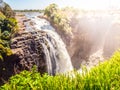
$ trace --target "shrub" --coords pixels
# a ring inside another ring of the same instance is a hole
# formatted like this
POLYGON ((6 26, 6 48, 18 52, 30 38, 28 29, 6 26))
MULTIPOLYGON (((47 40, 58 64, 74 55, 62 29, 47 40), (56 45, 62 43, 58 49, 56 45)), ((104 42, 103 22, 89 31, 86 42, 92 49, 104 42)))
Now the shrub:
POLYGON ((4 31, 1 36, 1 39, 5 40, 9 40, 10 38, 10 33, 8 31, 4 31))
POLYGON ((4 60, 5 55, 6 56, 8 56, 12 55, 12 52, 10 48, 6 47, 4 47, 1 43, 0 45, 0 60, 4 60))
POLYGON ((9 45, 10 43, 11 37, 16 33, 18 28, 17 27, 17 23, 16 19, 12 18, 3 18, 5 19, 0 19, 0 59, 3 60, 5 56, 8 56, 12 54, 12 52, 9 45))
POLYGON ((17 22, 15 18, 14 17, 15 14, 12 10, 9 5, 5 3, 5 7, 1 8, 0 9, 0 58, 1 60, 5 59, 3 58, 12 54, 12 52, 9 45, 10 43, 10 41, 13 35, 17 32, 19 31, 17 31, 18 29, 17 22))
POLYGON ((56 4, 51 4, 47 7, 46 8, 44 11, 44 14, 50 21, 53 25, 53 26, 57 28, 58 30, 64 32, 61 34, 71 34, 72 32, 71 33, 71 28, 69 24, 69 21, 65 13, 60 9, 58 7, 56 4))
POLYGON ((15 17, 15 13, 14 12, 11 8, 6 2, 5 5, 2 9, 1 7, 0 10, 7 18, 15 17))
POLYGON ((1 19, 0 22, 0 26, 1 32, 8 31, 9 33, 13 33, 17 31, 18 27, 17 29, 17 23, 16 19, 12 18, 4 18, 6 19, 1 19))
POLYGON ((1 11, 0 14, 0 19, 4 19, 5 17, 1 11))

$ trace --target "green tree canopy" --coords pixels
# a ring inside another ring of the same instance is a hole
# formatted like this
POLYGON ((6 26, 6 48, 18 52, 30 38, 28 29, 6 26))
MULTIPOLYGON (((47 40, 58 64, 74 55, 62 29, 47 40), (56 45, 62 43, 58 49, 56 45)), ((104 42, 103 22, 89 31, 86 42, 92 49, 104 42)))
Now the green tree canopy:
POLYGON ((10 6, 6 3, 5 2, 5 6, 2 8, 0 8, 0 10, 6 17, 11 18, 9 17, 14 17, 15 15, 14 11, 12 10, 10 6))
POLYGON ((47 7, 46 8, 44 12, 44 15, 48 16, 46 17, 51 17, 53 12, 56 12, 58 10, 58 6, 57 5, 53 3, 54 4, 51 4, 47 7))

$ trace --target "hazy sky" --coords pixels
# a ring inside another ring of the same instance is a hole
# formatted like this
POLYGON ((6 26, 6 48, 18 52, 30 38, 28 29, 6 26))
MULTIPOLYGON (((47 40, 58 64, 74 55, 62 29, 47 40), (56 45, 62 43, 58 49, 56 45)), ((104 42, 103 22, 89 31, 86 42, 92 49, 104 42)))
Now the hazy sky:
POLYGON ((71 6, 76 7, 82 9, 101 9, 116 8, 120 8, 120 0, 3 0, 6 2, 14 9, 42 9, 49 5, 49 4, 54 3, 58 4, 60 7, 71 6))

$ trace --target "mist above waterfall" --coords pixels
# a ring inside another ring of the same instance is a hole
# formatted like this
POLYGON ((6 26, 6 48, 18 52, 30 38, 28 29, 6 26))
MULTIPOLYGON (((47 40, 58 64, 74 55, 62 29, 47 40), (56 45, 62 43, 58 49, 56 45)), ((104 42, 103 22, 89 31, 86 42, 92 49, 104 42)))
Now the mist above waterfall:
MULTIPOLYGON (((85 32, 89 32, 87 33, 91 35, 90 36, 93 42, 93 46, 91 47, 94 47, 90 49, 92 49, 91 52, 94 52, 94 50, 103 49, 105 48, 103 47, 107 45, 107 43, 106 43, 108 38, 111 38, 111 40, 109 40, 109 43, 113 43, 114 41, 117 42, 113 44, 115 45, 116 44, 120 41, 118 39, 117 41, 114 39, 112 38, 119 37, 119 31, 120 27, 119 24, 120 24, 119 22, 120 18, 118 13, 120 12, 118 11, 113 11, 113 13, 112 13, 108 11, 104 11, 102 12, 94 12, 91 14, 87 13, 89 14, 85 16, 85 20, 83 19, 84 17, 80 19, 80 23, 79 25, 85 30, 88 30, 85 32), (84 29, 85 28, 87 27, 87 29, 84 29)), ((110 47, 112 48, 108 48, 111 49, 116 47, 110 47)))
POLYGON ((100 61, 104 61, 104 59, 109 58, 111 57, 114 52, 120 48, 120 22, 119 11, 109 11, 105 10, 101 11, 97 10, 99 11, 84 11, 86 12, 79 11, 81 12, 76 15, 72 16, 71 25, 73 29, 74 36, 73 43, 75 43, 71 45, 71 51, 74 51, 71 54, 73 64, 74 64, 77 69, 80 65, 81 64, 86 64, 84 65, 91 63, 96 64, 100 61), (79 61, 79 65, 78 63, 79 61))
POLYGON ((79 24, 76 24, 79 26, 75 26, 77 27, 75 28, 80 27, 80 29, 78 29, 78 32, 82 32, 80 31, 86 32, 86 33, 89 37, 89 39, 91 39, 93 45, 91 49, 91 53, 92 52, 97 49, 102 48, 103 48, 103 47, 107 33, 109 32, 112 25, 113 19, 112 15, 102 13, 101 15, 96 13, 90 14, 89 13, 79 18, 79 24))

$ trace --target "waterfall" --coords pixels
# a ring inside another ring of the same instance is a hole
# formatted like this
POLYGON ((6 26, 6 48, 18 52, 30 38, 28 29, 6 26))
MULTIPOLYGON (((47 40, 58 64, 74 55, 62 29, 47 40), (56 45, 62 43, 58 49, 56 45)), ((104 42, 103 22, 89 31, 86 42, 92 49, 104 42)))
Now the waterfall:
POLYGON ((26 15, 30 21, 24 23, 26 26, 26 32, 28 32, 33 31, 34 33, 34 30, 44 31, 46 34, 47 35, 43 36, 44 42, 41 42, 41 44, 44 54, 44 60, 46 60, 47 67, 47 71, 49 75, 54 75, 58 73, 65 73, 69 71, 73 70, 73 68, 70 57, 67 51, 66 47, 64 43, 60 37, 55 31, 55 30, 50 24, 47 20, 40 18, 39 18, 36 16, 35 15, 33 16, 30 15, 30 18, 29 15, 26 15), (31 22, 35 24, 31 26, 30 24, 31 22))
POLYGON ((73 70, 73 69, 70 57, 66 49, 65 45, 62 40, 57 33, 51 30, 45 30, 45 31, 48 35, 47 39, 46 37, 47 40, 46 40, 48 44, 49 48, 49 50, 47 49, 46 48, 44 44, 43 43, 44 51, 46 52, 45 54, 47 63, 48 73, 50 74, 61 73, 65 73, 65 72, 73 70))

